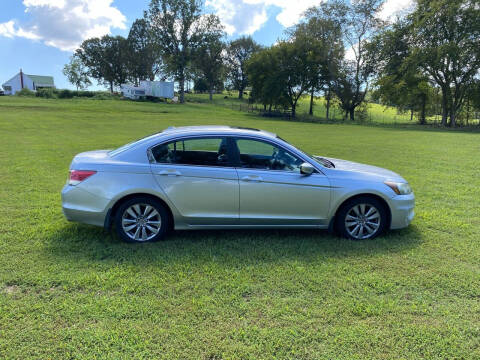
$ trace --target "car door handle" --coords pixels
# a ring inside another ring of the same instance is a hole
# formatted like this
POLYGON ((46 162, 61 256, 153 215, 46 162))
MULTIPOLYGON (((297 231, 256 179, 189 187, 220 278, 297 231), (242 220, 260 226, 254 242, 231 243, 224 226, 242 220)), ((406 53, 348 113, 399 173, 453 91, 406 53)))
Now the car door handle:
POLYGON ((179 171, 175 170, 164 170, 157 172, 158 175, 169 176, 179 176, 182 174, 179 171))
POLYGON ((241 178, 242 181, 257 182, 262 182, 263 180, 263 178, 259 176, 252 175, 248 175, 241 178))

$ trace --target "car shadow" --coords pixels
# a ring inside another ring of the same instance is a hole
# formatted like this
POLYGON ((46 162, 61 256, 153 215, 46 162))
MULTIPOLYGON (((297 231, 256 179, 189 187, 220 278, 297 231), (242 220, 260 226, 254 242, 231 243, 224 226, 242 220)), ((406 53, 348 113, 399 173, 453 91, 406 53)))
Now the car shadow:
POLYGON ((98 263, 110 264, 127 263, 138 265, 167 264, 187 262, 201 264, 212 262, 223 264, 247 265, 261 262, 270 263, 289 261, 311 262, 323 258, 368 257, 389 253, 405 252, 420 245, 423 241, 421 233, 414 224, 403 230, 392 231, 381 237, 372 240, 354 241, 333 236, 322 230, 220 230, 174 231, 164 241, 144 244, 130 244, 122 242, 113 232, 109 233, 100 228, 78 224, 66 224, 61 229, 47 237, 44 249, 46 256, 55 258, 55 261, 98 263))

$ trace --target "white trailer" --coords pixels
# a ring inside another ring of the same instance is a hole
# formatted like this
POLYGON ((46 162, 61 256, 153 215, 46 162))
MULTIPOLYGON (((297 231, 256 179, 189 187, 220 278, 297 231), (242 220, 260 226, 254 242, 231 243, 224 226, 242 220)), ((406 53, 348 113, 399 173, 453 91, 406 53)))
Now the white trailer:
POLYGON ((121 89, 123 96, 132 99, 138 99, 142 97, 148 96, 162 98, 168 98, 172 99, 174 96, 174 82, 154 81, 141 81, 139 86, 137 87, 130 84, 125 84, 121 85, 121 89))
POLYGON ((127 98, 134 99, 138 99, 146 96, 145 89, 142 87, 136 87, 132 85, 127 84, 123 84, 122 86, 121 84, 121 91, 123 96, 127 98))
POLYGON ((174 82, 154 81, 141 81, 140 86, 144 88, 147 96, 157 97, 162 98, 170 98, 170 99, 174 97, 174 82))

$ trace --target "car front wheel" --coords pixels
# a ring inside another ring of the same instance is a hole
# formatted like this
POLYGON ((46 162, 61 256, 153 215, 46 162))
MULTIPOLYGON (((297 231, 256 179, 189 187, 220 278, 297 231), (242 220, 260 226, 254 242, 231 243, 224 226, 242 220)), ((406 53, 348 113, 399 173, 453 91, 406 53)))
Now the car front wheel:
POLYGON ((338 214, 337 221, 337 229, 342 236, 355 240, 360 240, 371 239, 376 237, 384 232, 387 226, 387 211, 385 208, 384 204, 375 198, 366 196, 352 199, 343 205, 338 214))
POLYGON ((168 227, 169 218, 167 212, 162 204, 154 199, 147 197, 138 197, 126 201, 120 206, 116 212, 115 219, 115 226, 117 234, 126 242, 151 242, 160 240, 165 237, 168 227))

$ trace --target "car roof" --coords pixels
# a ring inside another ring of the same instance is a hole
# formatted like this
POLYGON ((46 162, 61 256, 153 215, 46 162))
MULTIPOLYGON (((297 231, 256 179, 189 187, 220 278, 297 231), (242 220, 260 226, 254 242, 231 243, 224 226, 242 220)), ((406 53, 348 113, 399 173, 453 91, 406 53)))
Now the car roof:
POLYGON ((164 130, 157 135, 172 135, 177 134, 181 135, 194 134, 221 133, 223 134, 226 133, 234 135, 264 135, 264 136, 276 138, 277 136, 276 134, 262 130, 246 127, 227 126, 209 125, 203 126, 196 126, 170 127, 164 130))

